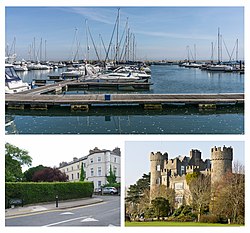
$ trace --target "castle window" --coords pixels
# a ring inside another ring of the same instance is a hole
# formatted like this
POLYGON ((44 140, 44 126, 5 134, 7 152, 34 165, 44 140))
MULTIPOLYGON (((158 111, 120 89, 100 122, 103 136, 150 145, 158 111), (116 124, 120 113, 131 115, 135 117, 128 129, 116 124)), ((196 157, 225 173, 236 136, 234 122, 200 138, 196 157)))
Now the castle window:
POLYGON ((183 204, 183 196, 176 196, 175 198, 175 202, 178 204, 183 204))
POLYGON ((161 181, 159 177, 157 180, 156 178, 156 184, 160 184, 161 182, 159 181, 161 181))
POLYGON ((182 183, 175 183, 174 185, 175 189, 174 187, 175 190, 180 190, 184 189, 184 184, 182 183))
POLYGON ((185 174, 185 167, 183 166, 181 166, 181 175, 185 174))
POLYGON ((157 171, 161 171, 160 165, 157 165, 156 168, 157 171))

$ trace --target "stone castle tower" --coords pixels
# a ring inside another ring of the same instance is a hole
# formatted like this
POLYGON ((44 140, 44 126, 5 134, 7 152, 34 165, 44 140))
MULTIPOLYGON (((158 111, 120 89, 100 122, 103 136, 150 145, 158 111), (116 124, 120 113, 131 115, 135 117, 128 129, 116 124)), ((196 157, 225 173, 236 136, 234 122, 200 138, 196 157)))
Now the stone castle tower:
POLYGON ((157 192, 159 186, 162 182, 161 177, 161 171, 164 167, 164 161, 167 160, 168 160, 168 154, 166 153, 163 154, 160 152, 155 153, 151 152, 150 157, 150 170, 151 174, 150 183, 150 194, 151 198, 153 196, 155 192, 157 192))
POLYGON ((223 146, 223 148, 219 147, 218 148, 216 147, 211 148, 211 158, 212 162, 211 173, 211 183, 212 185, 220 181, 227 172, 232 172, 232 166, 233 154, 233 150, 231 147, 227 147, 223 146))

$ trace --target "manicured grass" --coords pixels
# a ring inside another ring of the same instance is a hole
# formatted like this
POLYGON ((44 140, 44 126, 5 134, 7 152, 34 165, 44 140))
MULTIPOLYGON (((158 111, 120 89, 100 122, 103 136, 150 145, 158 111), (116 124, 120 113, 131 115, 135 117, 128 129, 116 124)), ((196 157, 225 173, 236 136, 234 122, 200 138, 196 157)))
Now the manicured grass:
POLYGON ((125 222, 125 226, 131 227, 135 227, 152 226, 161 226, 178 227, 189 227, 187 226, 194 227, 194 226, 201 227, 237 227, 242 226, 244 225, 228 224, 221 224, 205 223, 187 222, 170 222, 158 221, 155 221, 151 222, 125 222))

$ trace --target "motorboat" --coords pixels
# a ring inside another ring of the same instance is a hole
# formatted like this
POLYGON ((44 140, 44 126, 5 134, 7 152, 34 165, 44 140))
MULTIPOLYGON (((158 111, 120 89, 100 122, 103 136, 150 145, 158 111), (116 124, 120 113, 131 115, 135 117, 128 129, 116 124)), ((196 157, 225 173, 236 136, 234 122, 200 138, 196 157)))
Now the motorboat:
POLYGON ((16 71, 28 71, 28 69, 26 65, 14 65, 15 72, 16 71))
POLYGON ((64 77, 80 77, 84 75, 85 73, 85 67, 83 66, 79 67, 68 67, 66 71, 65 71, 60 74, 64 77))
POLYGON ((133 75, 133 73, 129 71, 123 72, 113 72, 105 74, 99 73, 97 72, 95 67, 89 64, 87 64, 86 66, 85 64, 86 71, 86 75, 85 80, 105 81, 108 82, 143 82, 147 80, 145 79, 143 79, 137 76, 133 75))
POLYGON ((9 64, 5 64, 5 93, 8 94, 20 92, 25 91, 30 89, 30 87, 28 83, 22 81, 22 80, 17 74, 14 69, 13 65, 9 64))
POLYGON ((210 70, 208 71, 229 71, 233 69, 232 66, 224 65, 216 64, 218 65, 212 65, 206 69, 210 70))

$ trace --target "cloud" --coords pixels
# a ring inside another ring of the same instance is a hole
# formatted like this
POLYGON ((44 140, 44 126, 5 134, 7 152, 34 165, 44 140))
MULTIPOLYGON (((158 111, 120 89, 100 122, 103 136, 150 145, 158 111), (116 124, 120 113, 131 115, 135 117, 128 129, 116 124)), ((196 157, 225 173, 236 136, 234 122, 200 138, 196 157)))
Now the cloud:
POLYGON ((63 10, 68 12, 77 14, 82 16, 86 19, 102 23, 112 25, 114 25, 116 19, 116 15, 114 14, 115 10, 115 9, 102 8, 98 8, 98 7, 93 8, 83 7, 85 8, 79 7, 74 7, 70 8, 60 8, 63 10))

